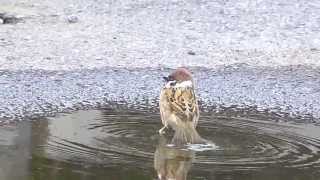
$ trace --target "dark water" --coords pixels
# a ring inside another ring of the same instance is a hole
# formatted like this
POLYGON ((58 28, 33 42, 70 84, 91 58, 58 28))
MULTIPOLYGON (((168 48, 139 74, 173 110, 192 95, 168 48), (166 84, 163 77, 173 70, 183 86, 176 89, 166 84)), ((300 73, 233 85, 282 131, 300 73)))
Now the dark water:
POLYGON ((12 180, 17 179, 37 180, 50 179, 68 180, 77 179, 85 180, 90 179, 156 179, 159 175, 163 177, 181 179, 200 179, 277 180, 315 180, 320 178, 320 127, 312 124, 300 124, 275 122, 272 118, 263 118, 263 116, 252 116, 253 118, 230 114, 226 116, 208 113, 202 113, 198 129, 202 137, 214 143, 217 147, 207 148, 194 146, 190 149, 180 149, 169 146, 172 132, 161 138, 156 131, 161 127, 159 114, 145 110, 138 111, 118 109, 79 111, 72 114, 61 114, 53 118, 48 118, 8 125, 0 126, 0 179, 12 180))

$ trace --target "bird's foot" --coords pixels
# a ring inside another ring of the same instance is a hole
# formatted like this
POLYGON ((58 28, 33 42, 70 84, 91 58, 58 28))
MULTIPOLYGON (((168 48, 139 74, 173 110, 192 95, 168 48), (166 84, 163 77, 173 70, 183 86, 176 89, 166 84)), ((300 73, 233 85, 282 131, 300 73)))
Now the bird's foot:
POLYGON ((160 136, 161 135, 165 134, 165 130, 166 126, 162 127, 159 131, 160 136))

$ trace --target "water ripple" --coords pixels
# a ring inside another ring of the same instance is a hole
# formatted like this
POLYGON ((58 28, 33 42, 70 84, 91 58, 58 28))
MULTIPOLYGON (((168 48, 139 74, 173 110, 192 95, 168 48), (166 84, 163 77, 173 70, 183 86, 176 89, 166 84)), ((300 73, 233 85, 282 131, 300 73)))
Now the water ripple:
MULTIPOLYGON (((255 170, 269 168, 294 168, 301 169, 318 168, 320 164, 320 138, 318 134, 320 127, 310 124, 277 123, 261 119, 255 119, 236 117, 230 117, 214 115, 207 113, 202 113, 198 129, 202 137, 214 143, 215 148, 208 148, 201 151, 196 151, 194 164, 194 168, 203 171, 210 171, 214 167, 218 170, 224 171, 245 170, 255 170)), ((95 164, 100 163, 104 165, 125 164, 133 164, 145 167, 144 162, 151 162, 159 137, 156 130, 161 127, 159 115, 148 112, 137 112, 123 111, 119 112, 104 110, 101 111, 95 110, 90 111, 81 111, 71 114, 58 116, 60 117, 50 119, 49 129, 50 135, 47 139, 45 144, 38 145, 38 149, 42 149, 50 157, 73 162, 78 161, 82 161, 95 164)))

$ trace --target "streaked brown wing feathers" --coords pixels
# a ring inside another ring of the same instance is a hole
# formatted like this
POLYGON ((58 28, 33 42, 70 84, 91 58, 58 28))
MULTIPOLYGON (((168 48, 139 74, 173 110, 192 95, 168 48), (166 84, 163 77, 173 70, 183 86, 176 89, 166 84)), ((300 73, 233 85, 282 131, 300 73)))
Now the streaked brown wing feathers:
POLYGON ((197 102, 196 101, 195 94, 192 88, 173 88, 167 93, 169 93, 168 96, 171 107, 173 111, 174 112, 183 119, 185 119, 189 121, 192 121, 194 117, 198 112, 197 102))

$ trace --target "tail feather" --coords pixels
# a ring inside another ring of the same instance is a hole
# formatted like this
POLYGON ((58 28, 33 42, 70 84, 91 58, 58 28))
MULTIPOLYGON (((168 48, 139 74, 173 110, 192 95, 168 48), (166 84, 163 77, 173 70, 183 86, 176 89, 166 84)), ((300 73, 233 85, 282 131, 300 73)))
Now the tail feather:
POLYGON ((193 144, 201 144, 205 142, 205 141, 198 133, 195 128, 192 124, 193 123, 185 123, 185 125, 180 127, 175 128, 175 133, 173 138, 172 141, 173 144, 178 145, 193 144))

